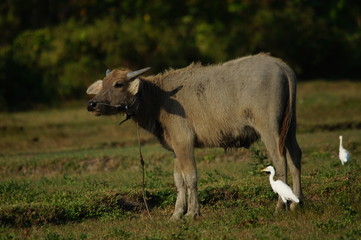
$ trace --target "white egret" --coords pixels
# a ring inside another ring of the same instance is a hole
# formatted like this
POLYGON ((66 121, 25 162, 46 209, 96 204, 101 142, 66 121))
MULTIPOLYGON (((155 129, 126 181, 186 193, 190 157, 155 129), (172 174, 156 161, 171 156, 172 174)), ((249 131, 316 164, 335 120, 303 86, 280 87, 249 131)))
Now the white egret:
POLYGON ((343 138, 342 136, 339 136, 340 141, 339 152, 339 158, 342 164, 343 165, 350 160, 350 154, 347 150, 343 148, 342 142, 343 138))
POLYGON ((278 193, 282 200, 286 205, 288 199, 294 202, 299 203, 299 200, 292 190, 287 184, 280 180, 276 180, 276 181, 273 179, 275 174, 275 170, 273 166, 269 166, 265 168, 260 171, 266 172, 270 172, 270 174, 269 178, 271 186, 274 192, 278 193))

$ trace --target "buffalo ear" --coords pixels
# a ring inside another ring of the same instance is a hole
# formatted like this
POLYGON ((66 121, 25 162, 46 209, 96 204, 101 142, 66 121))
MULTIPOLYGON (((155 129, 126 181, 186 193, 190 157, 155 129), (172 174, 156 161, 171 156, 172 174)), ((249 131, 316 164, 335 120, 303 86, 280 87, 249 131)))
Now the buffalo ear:
POLYGON ((98 80, 96 81, 88 87, 87 91, 85 92, 89 95, 96 95, 101 91, 102 87, 102 80, 98 80))
POLYGON ((140 91, 142 84, 141 80, 138 78, 136 78, 136 79, 129 83, 128 91, 133 95, 135 95, 140 91))

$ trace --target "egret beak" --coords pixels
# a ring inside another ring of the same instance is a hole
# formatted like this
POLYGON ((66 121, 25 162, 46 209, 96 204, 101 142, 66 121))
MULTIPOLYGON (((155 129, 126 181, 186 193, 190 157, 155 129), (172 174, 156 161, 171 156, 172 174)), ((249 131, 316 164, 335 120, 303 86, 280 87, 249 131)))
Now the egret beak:
POLYGON ((265 169, 260 170, 260 172, 264 172, 268 169, 265 168, 265 169))

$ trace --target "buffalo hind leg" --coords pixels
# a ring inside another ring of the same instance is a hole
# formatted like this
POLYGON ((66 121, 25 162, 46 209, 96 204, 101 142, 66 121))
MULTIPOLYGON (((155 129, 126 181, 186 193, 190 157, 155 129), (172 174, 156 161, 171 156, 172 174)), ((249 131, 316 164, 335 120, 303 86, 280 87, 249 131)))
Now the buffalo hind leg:
MULTIPOLYGON (((295 135, 294 136, 291 132, 288 137, 286 144, 286 155, 287 161, 290 171, 292 178, 293 186, 293 190, 295 194, 299 199, 301 204, 303 203, 304 199, 302 192, 301 183, 301 162, 302 152, 297 142, 295 135)), ((291 210, 295 209, 296 208, 298 204, 293 202, 291 204, 291 210)))
POLYGON ((171 218, 173 220, 177 220, 179 219, 186 213, 187 209, 187 202, 186 195, 187 189, 186 184, 183 177, 179 161, 176 157, 174 160, 174 179, 177 190, 177 197, 174 212, 171 218))
MULTIPOLYGON (((270 157, 276 170, 276 174, 279 179, 287 184, 287 170, 286 159, 280 154, 279 149, 279 139, 278 134, 269 135, 265 134, 267 135, 262 136, 262 140, 266 147, 270 157)), ((278 200, 276 207, 276 211, 277 211, 284 208, 287 203, 285 204, 282 200, 280 196, 279 195, 278 200)))

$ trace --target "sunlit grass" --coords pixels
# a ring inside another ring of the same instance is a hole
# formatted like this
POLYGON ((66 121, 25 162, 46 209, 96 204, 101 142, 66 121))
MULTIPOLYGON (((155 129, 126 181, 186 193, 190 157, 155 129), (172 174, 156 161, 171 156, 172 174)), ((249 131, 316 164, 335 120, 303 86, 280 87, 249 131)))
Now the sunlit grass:
POLYGON ((119 127, 120 116, 97 118, 87 113, 84 108, 38 111, 19 113, 1 113, 0 133, 0 239, 293 239, 359 239, 361 235, 361 181, 359 160, 361 156, 361 131, 358 125, 361 121, 361 94, 361 84, 354 82, 318 82, 299 83, 298 106, 298 121, 300 125, 298 139, 303 151, 302 181, 305 197, 305 207, 294 212, 274 212, 277 195, 271 190, 267 176, 257 171, 271 162, 262 144, 258 143, 249 150, 233 150, 226 152, 221 149, 197 149, 195 153, 199 175, 199 192, 202 216, 194 221, 185 219, 175 223, 169 221, 175 201, 176 191, 173 182, 173 156, 159 145, 148 133, 141 131, 142 150, 145 161, 146 188, 152 219, 148 217, 143 205, 140 167, 135 125, 128 122, 119 127), (344 135, 344 145, 351 153, 351 162, 343 167, 338 159, 338 135, 344 135))

